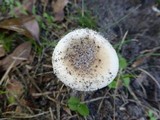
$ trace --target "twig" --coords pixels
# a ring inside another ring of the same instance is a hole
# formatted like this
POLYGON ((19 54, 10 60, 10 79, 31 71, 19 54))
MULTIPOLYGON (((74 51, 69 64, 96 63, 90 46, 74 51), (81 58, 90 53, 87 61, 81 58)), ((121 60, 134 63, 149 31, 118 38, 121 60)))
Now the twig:
POLYGON ((63 83, 59 91, 58 92, 57 96, 56 97, 57 100, 64 86, 64 85, 63 83))
POLYGON ((139 68, 137 69, 145 73, 156 83, 159 88, 160 88, 160 84, 157 82, 159 81, 154 78, 156 77, 153 77, 150 73, 143 69, 139 68))
MULTIPOLYGON (((55 93, 59 93, 59 91, 53 91, 55 92, 47 91, 46 92, 36 93, 32 93, 32 96, 36 97, 48 95, 55 93)), ((61 90, 61 94, 62 93, 66 92, 66 90, 61 90)))
MULTIPOLYGON (((47 112, 43 112, 38 114, 33 115, 29 115, 24 113, 25 114, 21 113, 18 117, 18 115, 16 116, 12 116, 8 118, 12 118, 21 119, 27 118, 25 119, 30 118, 35 118, 49 113, 49 111, 45 111, 47 112)), ((13 115, 11 114, 15 115, 18 113, 16 112, 6 112, 1 114, 4 114, 2 115, 8 114, 10 114, 13 115)))
MULTIPOLYGON (((103 98, 100 103, 98 108, 97 112, 98 114, 102 106, 104 99, 104 98, 103 98)), ((106 96, 108 93, 108 91, 107 91, 104 96, 105 98, 106 96)))
POLYGON ((120 68, 118 76, 116 86, 116 90, 115 88, 113 99, 114 99, 113 103, 114 102, 113 110, 114 112, 113 116, 113 120, 117 120, 115 118, 116 115, 115 114, 115 108, 116 110, 115 105, 115 100, 118 88, 118 87, 120 80, 120 76, 122 72, 122 68, 120 68))
POLYGON ((54 117, 53 112, 51 107, 49 107, 50 117, 51 115, 51 120, 54 120, 54 117))
MULTIPOLYGON (((11 70, 15 64, 17 60, 18 59, 14 59, 13 57, 13 61, 3 76, 0 82, 0 84, 1 86, 3 82, 4 82, 8 75, 11 70)), ((25 52, 27 51, 25 50, 21 52, 16 58, 18 58, 19 56, 19 59, 21 55, 25 52)))
POLYGON ((56 104, 57 112, 57 120, 60 120, 60 104, 58 103, 56 104))
POLYGON ((4 82, 8 75, 11 70, 16 62, 16 60, 14 60, 5 73, 2 78, 0 82, 0 84, 1 86, 3 82, 4 82))
POLYGON ((105 96, 101 97, 100 97, 89 100, 81 102, 82 103, 88 103, 93 102, 107 98, 109 97, 103 97, 105 96))
POLYGON ((131 88, 132 87, 128 87, 127 86, 128 90, 135 100, 141 105, 141 103, 138 98, 134 93, 131 88))
POLYGON ((112 27, 116 25, 125 19, 133 13, 131 12, 133 12, 142 6, 140 5, 142 4, 139 5, 128 13, 129 14, 124 15, 123 17, 118 20, 116 20, 116 22, 108 26, 107 29, 112 27))
POLYGON ((124 35, 120 44, 118 48, 118 53, 120 51, 125 40, 127 36, 128 32, 127 30, 124 35))

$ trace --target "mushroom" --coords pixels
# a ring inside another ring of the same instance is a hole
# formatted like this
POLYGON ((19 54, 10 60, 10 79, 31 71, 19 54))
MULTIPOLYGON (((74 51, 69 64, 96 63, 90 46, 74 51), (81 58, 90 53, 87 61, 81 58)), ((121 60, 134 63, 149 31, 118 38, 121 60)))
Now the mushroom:
POLYGON ((60 40, 55 48, 52 56, 52 60, 53 68, 54 72, 60 81, 61 81, 66 85, 76 90, 81 91, 92 91, 103 88, 112 82, 116 76, 118 72, 119 67, 119 63, 116 51, 114 49, 110 43, 102 36, 98 33, 92 30, 88 29, 78 29, 71 32, 66 35, 60 40))

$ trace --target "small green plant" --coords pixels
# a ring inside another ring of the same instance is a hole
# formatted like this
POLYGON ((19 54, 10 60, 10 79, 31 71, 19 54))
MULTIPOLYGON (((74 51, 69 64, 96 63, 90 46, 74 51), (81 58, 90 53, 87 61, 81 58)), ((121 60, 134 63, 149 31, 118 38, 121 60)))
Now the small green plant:
POLYGON ((157 120, 155 116, 154 115, 152 110, 149 110, 148 112, 149 120, 157 120))
POLYGON ((10 15, 13 17, 17 17, 16 13, 14 12, 16 12, 15 9, 15 8, 19 9, 22 14, 27 15, 27 12, 23 6, 20 1, 10 0, 4 0, 4 2, 2 2, 2 6, 1 10, 4 12, 9 11, 10 15))
POLYGON ((120 76, 120 77, 115 79, 110 85, 109 83, 109 88, 112 89, 113 88, 114 90, 117 86, 116 87, 117 79, 120 79, 121 80, 123 85, 126 87, 128 87, 130 83, 130 79, 134 76, 133 75, 125 73, 125 69, 127 68, 128 64, 127 60, 122 56, 123 55, 118 54, 119 60, 120 74, 119 72, 120 76))
POLYGON ((160 4, 160 0, 156 0, 156 2, 159 6, 160 4))
POLYGON ((97 26, 95 18, 93 17, 89 11, 85 11, 83 15, 82 14, 81 12, 78 12, 78 15, 74 18, 78 23, 81 27, 85 27, 93 29, 96 29, 96 25, 97 26))
POLYGON ((10 96, 9 98, 8 96, 8 100, 9 104, 12 104, 16 102, 16 100, 14 96, 10 96))
POLYGON ((46 21, 48 24, 52 24, 54 20, 54 17, 45 12, 44 11, 43 16, 46 20, 46 21))
MULTIPOLYGON (((121 74, 120 78, 122 82, 123 86, 128 87, 130 83, 130 78, 134 77, 133 76, 128 74, 123 74, 125 75, 121 74)), ((111 89, 115 89, 117 86, 116 87, 117 83, 117 79, 116 79, 110 84, 109 85, 110 90, 111 89)))
POLYGON ((6 91, 0 90, 0 95, 5 94, 8 92, 6 91))
POLYGON ((76 111, 77 112, 81 115, 85 117, 85 116, 89 115, 89 110, 86 104, 82 103, 81 103, 79 99, 75 97, 70 97, 70 99, 68 101, 68 106, 72 111, 76 111))
POLYGON ((12 11, 14 8, 14 0, 3 0, 0 10, 5 13, 5 12, 9 10, 10 11, 12 11))
POLYGON ((36 20, 38 21, 40 28, 44 29, 45 31, 46 36, 50 33, 48 32, 53 30, 53 28, 57 30, 59 30, 63 28, 63 25, 58 25, 55 21, 54 17, 48 13, 46 12, 45 12, 41 15, 43 16, 34 15, 36 16, 36 20))
POLYGON ((57 45, 58 41, 53 40, 51 41, 47 39, 47 38, 42 36, 41 39, 41 43, 40 41, 41 45, 37 44, 37 42, 35 40, 31 39, 25 38, 25 41, 30 41, 32 43, 33 47, 33 48, 36 52, 37 53, 39 54, 37 55, 41 55, 43 51, 44 48, 53 47, 53 48, 57 45))
POLYGON ((12 48, 13 42, 13 35, 7 36, 3 35, 5 34, 0 34, 0 44, 2 44, 6 52, 10 52, 12 48))
POLYGON ((116 87, 116 85, 117 81, 115 80, 113 81, 107 86, 111 89, 115 89, 116 87))
POLYGON ((130 80, 133 76, 129 74, 123 74, 125 75, 121 75, 121 79, 124 86, 127 87, 129 86, 131 80, 130 80))
POLYGON ((42 17, 37 15, 35 15, 37 21, 38 21, 40 28, 44 29, 48 28, 47 27, 42 19, 42 17))
POLYGON ((55 47, 57 45, 58 41, 52 40, 54 41, 50 41, 44 38, 43 37, 43 41, 42 44, 41 42, 42 46, 47 47, 45 46, 50 47, 55 47))
POLYGON ((120 69, 124 70, 124 68, 125 70, 128 65, 127 61, 122 55, 118 54, 119 60, 119 65, 120 69))

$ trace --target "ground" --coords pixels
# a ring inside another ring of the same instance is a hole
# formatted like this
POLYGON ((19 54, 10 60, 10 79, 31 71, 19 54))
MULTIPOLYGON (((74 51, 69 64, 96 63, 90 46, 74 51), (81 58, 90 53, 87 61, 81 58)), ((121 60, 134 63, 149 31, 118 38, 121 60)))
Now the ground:
MULTIPOLYGON (((148 0, 101 0, 83 1, 79 0, 79 2, 75 1, 71 1, 68 5, 66 5, 64 10, 65 16, 63 21, 59 21, 54 24, 49 24, 50 16, 46 17, 48 21, 42 20, 47 24, 48 22, 47 28, 43 27, 42 22, 39 22, 41 30, 40 35, 40 40, 43 47, 37 50, 35 47, 39 47, 38 43, 32 43, 32 50, 27 61, 19 63, 11 69, 2 64, 1 65, 0 75, 3 85, 0 81, 0 100, 0 115, 1 119, 14 119, 51 120, 68 120, 66 119, 75 120, 151 120, 156 120, 160 119, 160 42, 160 12, 155 10, 154 7, 158 9, 160 4, 158 1, 148 0), (53 73, 51 61, 52 52, 58 40, 68 32, 74 29, 83 27, 88 27, 97 31, 110 41, 117 51, 117 53, 121 55, 124 61, 121 64, 125 61, 125 67, 120 66, 120 70, 118 76, 115 80, 116 85, 109 86, 93 92, 79 92, 67 87, 61 82, 56 77, 53 73), (77 112, 71 111, 67 105, 67 101, 71 96, 75 96, 88 106, 89 110, 89 116, 83 117, 77 112), (13 97, 13 91, 15 91, 18 97, 13 97), (86 18, 81 17, 81 12, 83 15, 83 10, 86 18), (125 80, 129 80, 126 84, 125 80), (18 89, 15 90, 15 85, 18 89)), ((44 4, 36 2, 37 10, 37 14, 41 15, 44 7, 44 4)), ((19 41, 25 36, 20 36, 14 43, 14 47, 26 40, 19 41)), ((50 4, 48 2, 46 9, 46 13, 51 10, 50 4)), ((6 56, 13 52, 11 50, 6 56)), ((3 20, 9 19, 5 17, 3 20)), ((4 58, 4 55, 1 60, 4 58)))

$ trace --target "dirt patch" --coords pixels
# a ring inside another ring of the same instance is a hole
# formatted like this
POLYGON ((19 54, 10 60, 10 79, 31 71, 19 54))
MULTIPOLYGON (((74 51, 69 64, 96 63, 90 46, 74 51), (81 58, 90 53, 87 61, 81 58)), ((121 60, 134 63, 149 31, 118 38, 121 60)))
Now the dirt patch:
POLYGON ((115 0, 96 0, 92 1, 88 1, 86 6, 91 10, 96 17, 98 21, 99 28, 98 28, 100 32, 104 34, 104 36, 108 38, 111 43, 115 44, 119 43, 122 39, 125 33, 128 32, 126 39, 130 41, 122 46, 121 53, 127 60, 130 64, 129 70, 139 76, 135 79, 132 79, 131 88, 132 89, 129 93, 125 92, 125 89, 121 88, 118 89, 118 97, 116 97, 115 104, 116 108, 113 112, 113 100, 106 99, 103 103, 102 109, 105 109, 95 115, 93 112, 93 116, 97 116, 96 119, 106 119, 108 120, 113 119, 113 113, 115 112, 115 116, 116 120, 122 120, 136 119, 143 120, 147 119, 147 113, 146 108, 155 109, 159 111, 160 109, 159 105, 160 95, 160 90, 159 86, 160 82, 160 57, 153 54, 150 55, 134 68, 131 67, 132 65, 137 59, 141 55, 145 55, 150 53, 153 49, 158 48, 152 53, 159 53, 160 51, 159 46, 160 48, 160 30, 159 32, 160 24, 160 18, 155 11, 153 11, 152 7, 155 6, 155 2, 151 0, 143 0, 145 1, 135 0, 132 1, 128 0, 123 0, 119 1, 115 0), (111 105, 112 110, 107 109, 111 105), (135 96, 130 92, 134 92, 135 96), (100 115, 103 113, 103 116, 100 115), (107 104, 110 103, 110 105, 107 104))

